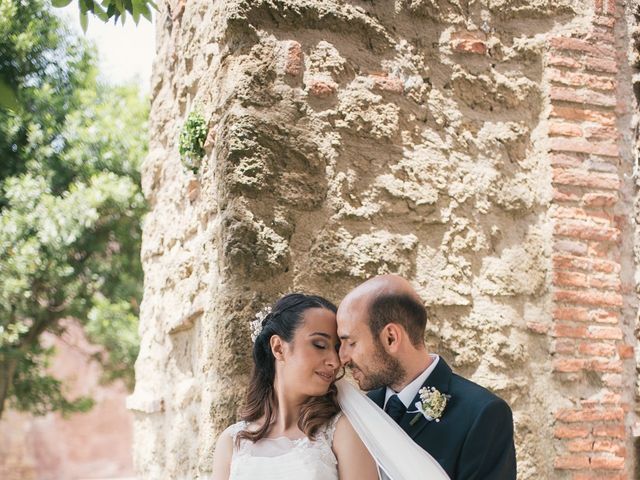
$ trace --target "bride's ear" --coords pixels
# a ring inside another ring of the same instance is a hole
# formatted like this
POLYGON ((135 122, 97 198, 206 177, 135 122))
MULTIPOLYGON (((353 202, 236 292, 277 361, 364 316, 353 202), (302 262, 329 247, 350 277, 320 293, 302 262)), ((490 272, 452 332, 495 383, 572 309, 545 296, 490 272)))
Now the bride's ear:
POLYGON ((270 347, 273 354, 276 360, 282 361, 284 358, 284 343, 280 336, 276 335, 272 335, 270 339, 270 347))

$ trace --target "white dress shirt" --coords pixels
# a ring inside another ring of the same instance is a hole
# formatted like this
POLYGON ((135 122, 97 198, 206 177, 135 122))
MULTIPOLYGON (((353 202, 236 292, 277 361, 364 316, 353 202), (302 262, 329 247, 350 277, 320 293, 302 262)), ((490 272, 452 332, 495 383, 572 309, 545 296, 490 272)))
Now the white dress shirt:
POLYGON ((430 354, 432 361, 428 367, 417 377, 413 381, 403 388, 400 392, 396 392, 387 386, 383 408, 386 407, 387 402, 392 395, 397 395, 401 402, 408 408, 410 407, 411 403, 424 383, 435 368, 439 360, 439 356, 434 354, 430 354))

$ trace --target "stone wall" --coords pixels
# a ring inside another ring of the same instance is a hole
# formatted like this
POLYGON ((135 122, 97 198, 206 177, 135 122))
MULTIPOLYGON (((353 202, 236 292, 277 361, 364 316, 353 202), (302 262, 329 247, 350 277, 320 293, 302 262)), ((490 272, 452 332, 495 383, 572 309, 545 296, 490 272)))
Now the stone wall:
POLYGON ((144 165, 143 188, 152 208, 144 227, 145 292, 141 320, 142 348, 136 367, 138 381, 128 406, 135 411, 135 463, 143 478, 196 478, 209 472, 216 435, 237 416, 249 372, 250 344, 247 322, 260 307, 292 289, 319 293, 337 301, 356 284, 373 275, 394 271, 411 279, 430 308, 427 345, 449 361, 457 371, 503 396, 514 410, 520 479, 628 478, 633 468, 635 301, 631 212, 634 196, 631 70, 625 57, 630 40, 625 7, 608 1, 548 0, 406 1, 219 0, 163 3, 160 7, 152 95, 150 154, 144 165), (198 109, 210 123, 202 165, 195 173, 184 167, 176 141, 187 115, 198 109))

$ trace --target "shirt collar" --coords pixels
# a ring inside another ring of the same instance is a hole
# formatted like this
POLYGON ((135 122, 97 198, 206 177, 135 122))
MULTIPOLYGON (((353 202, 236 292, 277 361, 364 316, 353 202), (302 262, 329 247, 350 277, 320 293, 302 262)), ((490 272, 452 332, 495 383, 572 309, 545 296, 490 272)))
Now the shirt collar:
POLYGON ((430 365, 417 377, 413 381, 403 388, 400 392, 396 392, 387 386, 386 391, 384 405, 385 407, 388 400, 392 395, 396 394, 403 404, 408 408, 424 383, 435 368, 439 360, 439 356, 434 354, 430 354, 432 361, 430 365))

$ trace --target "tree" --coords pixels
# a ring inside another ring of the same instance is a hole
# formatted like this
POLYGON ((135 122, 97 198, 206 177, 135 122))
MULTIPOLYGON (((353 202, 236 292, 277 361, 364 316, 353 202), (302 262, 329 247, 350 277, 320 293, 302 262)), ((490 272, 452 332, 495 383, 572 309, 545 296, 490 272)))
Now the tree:
MULTIPOLYGON (((137 25, 142 16, 152 22, 151 10, 158 10, 153 0, 104 0, 100 3, 93 0, 78 0, 79 16, 82 28, 86 32, 88 24, 88 18, 90 14, 105 22, 113 19, 114 23, 120 21, 124 24, 129 14, 137 25)), ((16 110, 20 107, 17 100, 16 85, 11 84, 0 74, 0 108, 16 110)), ((21 7, 21 3, 13 0, 0 0, 0 22, 9 20, 11 11, 21 7)), ((62 8, 70 4, 72 0, 51 0, 54 7, 62 8)))
POLYGON ((16 86, 16 110, 0 109, 0 417, 8 400, 15 408, 41 414, 55 410, 70 412, 90 408, 91 400, 87 398, 71 400, 64 395, 64 385, 46 372, 47 362, 53 351, 41 347, 40 338, 44 331, 62 333, 61 319, 73 317, 82 322, 91 340, 106 347, 96 358, 104 366, 105 380, 122 378, 131 386, 133 382, 133 363, 137 354, 137 316, 142 280, 139 252, 144 203, 140 191, 139 163, 146 153, 146 121, 149 108, 133 86, 113 87, 100 84, 96 78, 95 53, 86 43, 66 30, 41 0, 0 0, 0 70, 5 81, 16 86))
MULTIPOLYGON (((157 10, 157 7, 153 0, 103 0, 100 2, 93 0, 78 0, 78 5, 80 12, 80 22, 85 31, 88 23, 88 15, 92 14, 103 21, 108 21, 112 19, 116 22, 120 19, 124 23, 128 12, 137 24, 142 16, 151 22, 151 9, 157 10)), ((70 4, 73 0, 51 0, 54 7, 64 7, 70 4)))

